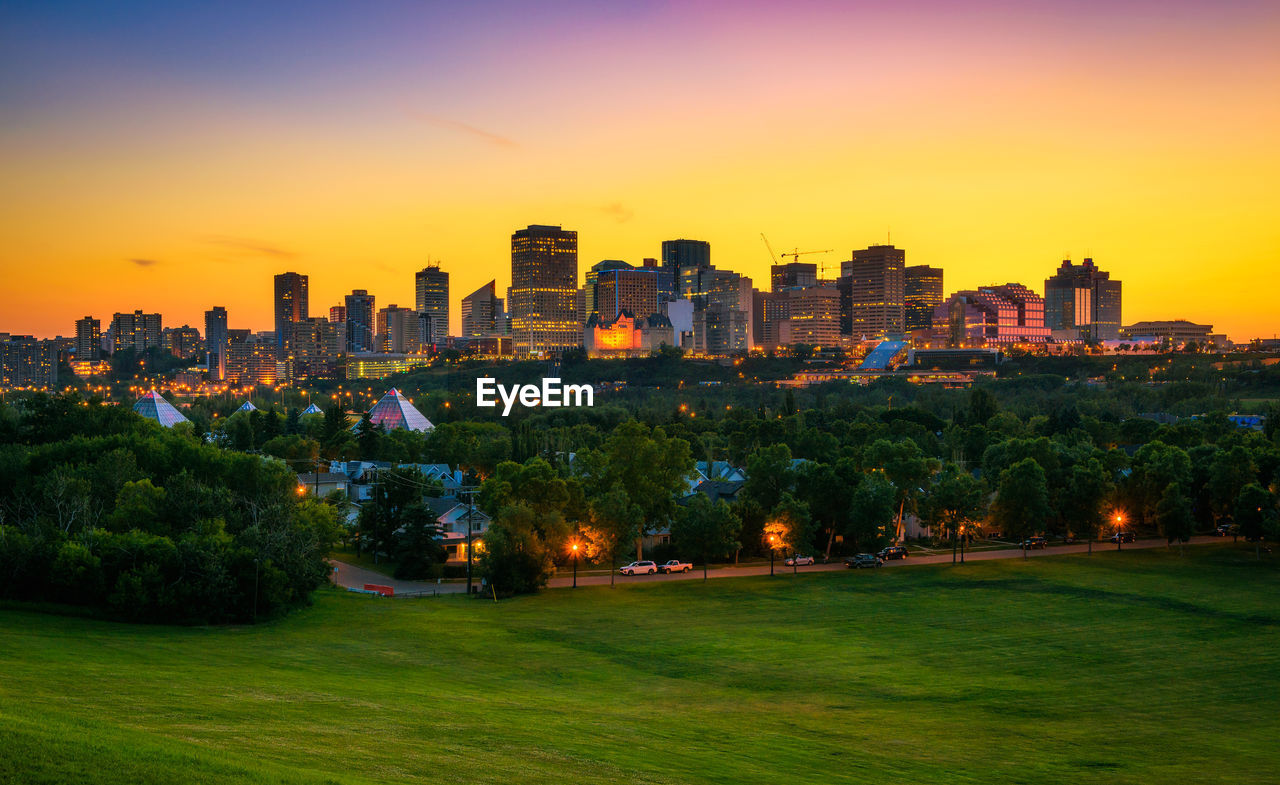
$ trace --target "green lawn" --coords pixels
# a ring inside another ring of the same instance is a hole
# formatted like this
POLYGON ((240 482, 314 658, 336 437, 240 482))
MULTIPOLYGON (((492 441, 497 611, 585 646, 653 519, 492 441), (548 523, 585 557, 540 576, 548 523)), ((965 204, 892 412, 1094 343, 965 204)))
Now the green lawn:
POLYGON ((1189 547, 1186 556, 1155 550, 949 565, 564 590, 497 604, 463 598, 399 601, 325 591, 310 610, 256 629, 139 627, 0 609, 0 782, 289 783, 903 782, 908 783, 1275 783, 1280 772, 1280 558, 1255 562, 1244 544, 1189 547))

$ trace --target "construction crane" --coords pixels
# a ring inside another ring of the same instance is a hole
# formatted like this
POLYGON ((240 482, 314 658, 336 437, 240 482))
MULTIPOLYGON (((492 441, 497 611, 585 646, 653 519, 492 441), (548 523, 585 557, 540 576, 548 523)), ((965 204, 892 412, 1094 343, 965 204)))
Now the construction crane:
POLYGON ((793 258, 793 262, 798 262, 798 256, 819 253, 829 253, 833 252, 833 249, 818 250, 813 250, 801 252, 797 248, 790 252, 783 252, 781 255, 784 259, 789 256, 793 258))
POLYGON ((762 233, 760 235, 770 254, 774 264, 779 264, 778 256, 774 251, 766 236, 762 233))

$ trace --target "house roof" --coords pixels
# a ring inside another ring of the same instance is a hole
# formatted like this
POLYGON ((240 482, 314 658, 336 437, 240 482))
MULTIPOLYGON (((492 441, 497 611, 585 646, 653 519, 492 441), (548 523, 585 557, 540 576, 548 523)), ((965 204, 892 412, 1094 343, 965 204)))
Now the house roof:
POLYGON ((179 423, 190 422, 187 418, 183 415, 156 391, 152 390, 142 396, 133 406, 133 411, 142 416, 156 421, 165 427, 171 427, 179 423))
POLYGON ((376 425, 381 425, 385 430, 402 429, 423 432, 432 430, 435 426, 411 404, 398 389, 392 388, 372 408, 369 413, 370 420, 376 425))
POLYGON ((344 473, 320 472, 318 481, 316 473, 302 473, 298 474, 298 481, 300 485, 308 486, 316 483, 323 484, 345 484, 350 480, 344 473))

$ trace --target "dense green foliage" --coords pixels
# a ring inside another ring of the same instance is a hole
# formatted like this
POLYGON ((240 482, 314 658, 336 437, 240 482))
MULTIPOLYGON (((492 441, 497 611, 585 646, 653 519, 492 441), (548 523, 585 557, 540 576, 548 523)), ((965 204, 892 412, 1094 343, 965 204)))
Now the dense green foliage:
POLYGON ((128 626, 9 610, 0 613, 0 783, 316 783, 738 783, 780 780, 796 783, 994 783, 1112 785, 1208 784, 1269 785, 1275 780, 1275 741, 1280 731, 1280 562, 1229 544, 1189 547, 1184 559, 1162 549, 904 568, 564 590, 498 604, 464 599, 393 601, 322 590, 313 607, 265 627, 204 629, 128 626))
POLYGON ((205 445, 186 426, 166 430, 123 409, 40 397, 29 402, 21 415, 7 415, 10 424, 0 445, 0 597, 86 606, 115 617, 141 621, 197 623, 238 622, 279 614, 306 602, 310 593, 327 579, 326 555, 338 532, 336 512, 321 502, 297 499, 295 475, 282 462, 205 445))

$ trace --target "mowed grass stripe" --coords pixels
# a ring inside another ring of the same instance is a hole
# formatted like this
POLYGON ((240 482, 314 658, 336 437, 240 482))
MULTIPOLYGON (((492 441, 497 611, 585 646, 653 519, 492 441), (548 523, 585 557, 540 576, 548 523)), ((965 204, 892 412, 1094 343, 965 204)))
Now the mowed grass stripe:
POLYGON ((868 571, 556 591, 497 604, 456 598, 398 602, 324 592, 312 608, 281 622, 252 629, 139 627, 0 610, 0 751, 13 781, 24 749, 66 750, 40 764, 55 782, 99 761, 127 782, 748 782, 784 778, 794 782, 1273 782, 1280 680, 1276 607, 1280 578, 1274 562, 1255 563, 1248 549, 1225 545, 1167 552, 1141 551, 868 571))

